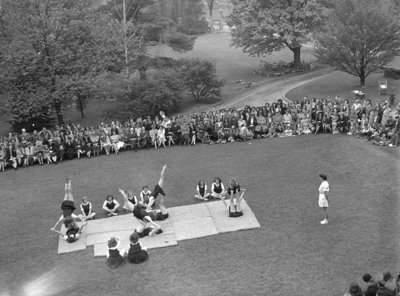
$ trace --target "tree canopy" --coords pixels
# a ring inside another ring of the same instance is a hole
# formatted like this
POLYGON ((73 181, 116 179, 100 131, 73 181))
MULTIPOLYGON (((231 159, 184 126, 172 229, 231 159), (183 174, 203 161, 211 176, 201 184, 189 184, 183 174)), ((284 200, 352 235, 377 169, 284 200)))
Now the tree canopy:
POLYGON ((400 52, 400 26, 396 15, 392 13, 391 5, 384 5, 384 1, 366 0, 341 0, 336 2, 336 8, 331 11, 328 19, 323 31, 316 36, 317 55, 320 60, 330 64, 345 72, 359 77, 361 86, 365 85, 365 81, 366 77, 379 68, 392 60, 394 56, 400 52))
POLYGON ((279 50, 286 46, 294 53, 294 68, 298 67, 300 63, 300 53, 302 45, 309 40, 310 34, 313 30, 321 21, 322 6, 316 1, 307 0, 232 0, 234 7, 232 12, 229 17, 228 22, 232 29, 233 44, 241 48, 245 52, 254 56, 258 56, 270 53, 274 51, 279 50))

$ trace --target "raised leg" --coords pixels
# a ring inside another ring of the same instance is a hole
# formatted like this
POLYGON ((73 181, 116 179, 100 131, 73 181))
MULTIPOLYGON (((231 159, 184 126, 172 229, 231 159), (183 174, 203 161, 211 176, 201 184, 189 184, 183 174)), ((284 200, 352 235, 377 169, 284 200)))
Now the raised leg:
POLYGON ((73 200, 71 201, 75 200, 73 198, 72 191, 71 178, 67 177, 66 176, 65 187, 65 191, 64 200, 73 200))

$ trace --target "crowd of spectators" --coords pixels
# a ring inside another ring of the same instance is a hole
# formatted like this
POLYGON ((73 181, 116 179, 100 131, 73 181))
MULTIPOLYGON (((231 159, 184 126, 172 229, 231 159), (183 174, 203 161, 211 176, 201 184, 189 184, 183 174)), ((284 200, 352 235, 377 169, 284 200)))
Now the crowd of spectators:
POLYGON ((362 276, 362 281, 363 283, 361 287, 357 282, 351 282, 348 292, 343 295, 346 296, 398 296, 400 289, 400 278, 398 273, 395 277, 391 272, 386 272, 381 274, 375 279, 371 274, 367 273, 362 276))
POLYGON ((108 124, 102 123, 96 126, 85 126, 70 124, 55 127, 52 131, 45 128, 28 133, 24 129, 18 134, 12 133, 0 140, 0 171, 4 171, 7 167, 15 169, 36 164, 44 165, 77 158, 116 154, 120 151, 129 149, 133 150, 165 147, 173 145, 195 145, 200 142, 206 144, 224 143, 271 137, 282 137, 323 133, 352 135, 364 138, 373 144, 397 147, 399 143, 399 125, 400 105, 390 106, 388 101, 377 102, 373 106, 370 100, 356 100, 351 105, 347 99, 336 98, 310 99, 306 97, 301 101, 284 103, 281 99, 271 104, 267 103, 263 106, 246 106, 240 109, 232 108, 180 115, 168 118, 160 111, 160 116, 131 119, 125 122, 114 121, 108 124))

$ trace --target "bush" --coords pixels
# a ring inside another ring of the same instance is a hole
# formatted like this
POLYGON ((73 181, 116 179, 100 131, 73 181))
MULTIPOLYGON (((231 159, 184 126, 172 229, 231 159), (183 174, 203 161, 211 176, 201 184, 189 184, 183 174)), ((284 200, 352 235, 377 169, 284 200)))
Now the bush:
POLYGON ((174 69, 168 70, 160 71, 148 80, 135 81, 132 86, 132 91, 125 96, 118 98, 115 106, 106 110, 104 115, 108 119, 122 120, 124 121, 129 119, 148 115, 153 116, 157 115, 161 110, 168 114, 175 112, 179 106, 179 102, 182 98, 183 94, 184 85, 174 69))

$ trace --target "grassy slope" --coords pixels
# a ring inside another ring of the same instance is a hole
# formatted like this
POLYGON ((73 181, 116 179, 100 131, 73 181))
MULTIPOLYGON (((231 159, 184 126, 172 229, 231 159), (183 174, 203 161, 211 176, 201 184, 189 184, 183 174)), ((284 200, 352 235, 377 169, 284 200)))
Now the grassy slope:
POLYGON ((2 243, 0 286, 13 295, 20 295, 21 289, 30 281, 31 292, 36 291, 42 296, 49 292, 59 295, 126 295, 142 291, 150 295, 342 295, 350 280, 360 280, 361 273, 394 270, 398 266, 397 243, 398 193, 393 185, 398 181, 398 150, 366 144, 353 137, 321 135, 307 137, 281 138, 212 146, 178 147, 153 151, 126 152, 116 156, 77 160, 60 164, 10 171, 1 175, 2 203, 0 219, 2 243), (203 177, 209 182, 215 176, 221 176, 225 181, 232 175, 237 176, 242 186, 248 188, 247 201, 262 225, 262 229, 224 234, 182 242, 177 246, 150 251, 150 261, 140 266, 128 264, 117 270, 108 270, 102 258, 94 258, 92 248, 71 254, 57 255, 57 237, 48 230, 61 212, 59 208, 63 193, 63 175, 72 175, 74 192, 77 200, 86 194, 94 204, 94 209, 99 212, 103 199, 108 192, 117 195, 117 187, 132 188, 137 193, 143 184, 153 185, 158 176, 162 163, 167 161, 170 165, 166 178, 167 206, 174 206, 195 203, 192 197, 196 181, 203 177), (317 206, 318 175, 322 171, 328 175, 331 186, 331 223, 326 226, 319 225, 321 214, 317 206))

